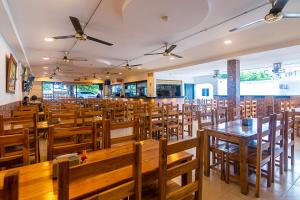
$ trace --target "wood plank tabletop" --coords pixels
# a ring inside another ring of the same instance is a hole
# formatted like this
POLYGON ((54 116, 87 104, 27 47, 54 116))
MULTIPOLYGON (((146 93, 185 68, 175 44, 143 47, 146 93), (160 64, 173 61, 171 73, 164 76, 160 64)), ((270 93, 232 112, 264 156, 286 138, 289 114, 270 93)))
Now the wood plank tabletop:
MULTIPOLYGON (((20 174, 19 195, 19 199, 37 199, 41 200, 46 199, 57 199, 57 181, 52 179, 52 162, 44 162, 17 168, 13 170, 19 170, 20 174)), ((89 192, 99 192, 111 187, 116 184, 131 179, 132 177, 131 167, 127 167, 107 173, 82 180, 78 180, 70 185, 70 198, 81 198, 84 193, 89 192)), ((159 142, 154 140, 146 140, 142 142, 142 164, 143 182, 157 179, 158 177, 159 142)), ((110 158, 132 150, 132 144, 127 144, 125 145, 111 148, 88 153, 88 162, 110 158)), ((178 164, 186 161, 192 159, 192 155, 186 152, 179 152, 168 157, 168 166, 178 164)), ((0 171, 0 180, 2 180, 6 171, 0 171)))
MULTIPOLYGON (((203 128, 205 129, 217 132, 222 133, 225 135, 243 138, 254 139, 256 139, 255 138, 257 134, 257 118, 253 118, 253 122, 251 126, 246 126, 242 125, 242 120, 236 120, 218 124, 218 125, 207 126, 203 128)), ((268 129, 269 128, 267 124, 264 124, 263 127, 263 131, 268 129)))

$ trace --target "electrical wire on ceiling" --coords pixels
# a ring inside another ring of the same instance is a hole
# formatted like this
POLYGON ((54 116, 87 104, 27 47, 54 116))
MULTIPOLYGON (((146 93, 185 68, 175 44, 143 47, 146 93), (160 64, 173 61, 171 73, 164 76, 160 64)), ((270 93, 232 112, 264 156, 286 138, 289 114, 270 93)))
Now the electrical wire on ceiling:
MULTIPOLYGON (((232 17, 226 19, 222 21, 207 27, 201 30, 186 36, 177 40, 172 42, 173 43, 168 43, 171 45, 176 44, 183 41, 193 37, 201 33, 211 30, 220 26, 237 18, 245 15, 256 10, 266 6, 271 4, 270 3, 270 2, 266 3, 265 3, 258 6, 249 10, 243 12, 239 14, 232 17)), ((160 46, 160 47, 151 51, 146 53, 147 54, 153 53, 166 47, 164 46, 160 46)), ((145 56, 143 55, 145 54, 138 56, 128 60, 131 62, 137 60, 145 56)), ((122 63, 118 65, 118 67, 122 66, 127 63, 122 62, 122 63)))

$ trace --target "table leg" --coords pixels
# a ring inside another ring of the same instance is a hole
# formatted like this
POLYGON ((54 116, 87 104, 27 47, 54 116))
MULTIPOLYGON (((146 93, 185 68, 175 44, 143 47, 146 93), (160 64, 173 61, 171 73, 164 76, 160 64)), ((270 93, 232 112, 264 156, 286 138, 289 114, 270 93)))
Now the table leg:
POLYGON ((240 177, 241 193, 247 195, 248 193, 248 166, 247 162, 248 152, 248 146, 247 142, 242 142, 239 144, 240 150, 240 177))
POLYGON ((204 175, 206 176, 210 176, 210 153, 209 149, 210 143, 210 135, 209 137, 208 133, 206 129, 204 132, 204 175))
POLYGON ((287 129, 286 127, 283 135, 283 150, 284 150, 283 152, 284 171, 287 171, 288 169, 288 136, 287 129))

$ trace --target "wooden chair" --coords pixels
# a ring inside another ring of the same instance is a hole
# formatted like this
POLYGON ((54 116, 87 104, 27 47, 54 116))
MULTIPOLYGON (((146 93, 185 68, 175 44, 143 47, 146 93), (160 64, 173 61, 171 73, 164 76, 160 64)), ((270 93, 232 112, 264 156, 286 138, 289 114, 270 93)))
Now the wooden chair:
POLYGON ((21 164, 26 165, 30 164, 29 153, 29 133, 28 129, 19 129, 17 130, 5 131, 5 135, 1 135, 0 138, 0 168, 8 168, 15 167, 21 164), (20 149, 20 146, 22 146, 22 149, 20 149))
POLYGON ((159 167, 158 194, 158 198, 154 198, 159 200, 176 199, 193 199, 202 200, 202 191, 203 163, 203 134, 202 130, 197 132, 197 137, 190 139, 168 144, 167 138, 161 138, 159 145, 159 167), (168 157, 175 153, 181 152, 192 148, 196 149, 196 158, 185 163, 180 164, 170 168, 167 167, 167 163, 168 157), (192 170, 195 170, 195 176, 194 180, 184 182, 181 186, 170 180, 175 178, 184 174, 192 173, 192 170))
POLYGON ((300 128, 300 112, 296 112, 295 110, 295 128, 296 134, 299 138, 300 136, 300 130, 299 132, 300 128))
POLYGON ((271 173, 272 171, 272 182, 274 182, 275 175, 274 174, 275 170, 275 166, 278 164, 280 168, 280 174, 284 173, 283 172, 284 144, 284 112, 280 113, 282 114, 277 114, 274 118, 275 122, 273 124, 272 132, 273 130, 272 139, 272 168, 271 173), (278 158, 279 158, 279 160, 275 160, 278 158))
POLYGON ((80 151, 86 150, 90 150, 94 151, 97 147, 96 142, 96 123, 92 123, 94 124, 91 126, 72 127, 68 128, 63 128, 52 126, 49 127, 48 143, 47 154, 48 152, 47 159, 48 160, 52 160, 56 154, 56 156, 64 154, 82 152, 80 151))
POLYGON ((149 116, 149 133, 152 139, 157 139, 161 136, 164 135, 165 129, 164 111, 162 107, 150 107, 149 116))
POLYGON ((182 139, 184 138, 184 133, 187 132, 188 134, 188 136, 192 137, 193 135, 193 104, 183 104, 182 107, 182 116, 180 124, 181 129, 182 139), (187 129, 184 128, 188 127, 187 128, 187 129))
POLYGON ((228 122, 228 115, 227 108, 218 108, 220 109, 216 109, 214 113, 215 115, 215 120, 216 124, 225 123, 223 122, 228 122))
MULTIPOLYGON (((273 132, 272 130, 274 126, 276 115, 271 115, 270 117, 258 118, 257 123, 257 133, 256 148, 253 150, 249 149, 248 160, 248 164, 249 168, 255 170, 256 175, 255 192, 255 196, 258 198, 260 195, 260 184, 262 172, 262 167, 267 165, 266 178, 267 176, 267 187, 271 187, 272 171, 272 137, 273 132), (269 128, 262 128, 267 127, 269 128)), ((236 176, 230 176, 230 161, 239 163, 240 158, 239 151, 240 150, 236 148, 226 152, 226 182, 229 183, 230 179, 240 180, 236 176)))
POLYGON ((124 122, 114 123, 109 123, 106 125, 106 129, 104 133, 104 138, 103 145, 104 143, 104 148, 111 148, 113 144, 114 145, 119 145, 124 144, 130 142, 136 142, 140 140, 139 121, 137 120, 133 121, 124 122), (113 137, 111 136, 111 132, 115 130, 120 130, 122 129, 126 131, 128 129, 132 129, 132 133, 122 133, 122 136, 118 137, 113 137))
POLYGON ((295 156, 295 111, 294 109, 291 111, 285 111, 284 114, 284 119, 285 117, 284 124, 284 171, 287 171, 288 169, 288 160, 290 157, 292 167, 294 166, 295 156), (290 156, 289 154, 290 151, 290 156))
POLYGON ((166 138, 168 139, 173 136, 175 135, 177 138, 178 141, 179 137, 179 132, 180 128, 179 119, 179 106, 178 104, 174 106, 173 105, 169 105, 165 107, 165 110, 166 112, 164 120, 165 120, 164 124, 166 129, 166 138))
POLYGON ((11 171, 8 171, 5 173, 2 186, 4 186, 1 188, 0 186, 0 199, 3 200, 18 200, 19 198, 19 172, 15 170, 11 171))
POLYGON ((8 134, 10 133, 5 131, 5 127, 9 130, 15 130, 22 129, 24 128, 29 129, 29 137, 30 151, 30 155, 33 155, 35 158, 35 162, 39 162, 39 139, 37 125, 37 116, 35 112, 33 115, 24 116, 16 117, 12 117, 4 118, 1 114, 0 117, 0 135, 8 134))
POLYGON ((94 119, 94 118, 98 117, 99 118, 106 118, 104 117, 103 116, 103 112, 101 111, 83 111, 81 114, 82 124, 83 126, 90 125, 93 123, 94 119))
POLYGON ((36 112, 31 110, 23 111, 16 110, 12 110, 11 113, 11 117, 19 117, 28 116, 32 116, 36 113, 38 112, 36 112))
POLYGON ((37 111, 38 113, 38 105, 21 105, 17 107, 17 110, 20 111, 31 111, 36 113, 37 111))
POLYGON ((61 109, 59 112, 54 112, 52 111, 48 113, 48 121, 52 122, 54 119, 58 119, 61 126, 68 127, 76 127, 78 125, 77 120, 78 116, 78 112, 76 111, 70 110, 72 111, 67 110, 64 112, 63 113, 61 109))
MULTIPOLYGON (((89 191, 85 194, 76 199, 105 199, 116 200, 123 199, 126 197, 133 196, 137 200, 141 200, 142 177, 141 174, 141 147, 142 149, 141 143, 134 143, 133 146, 133 151, 123 154, 117 157, 110 158, 94 162, 84 164, 72 167, 69 167, 69 161, 63 160, 58 162, 58 199, 61 200, 71 199, 72 197, 70 194, 69 185, 75 182, 79 179, 88 179, 94 176, 103 174, 126 167, 132 166, 132 179, 125 182, 114 185, 104 191, 97 191, 97 188, 93 191, 89 191)), ((85 187, 83 185, 82 189, 83 191, 85 187)))

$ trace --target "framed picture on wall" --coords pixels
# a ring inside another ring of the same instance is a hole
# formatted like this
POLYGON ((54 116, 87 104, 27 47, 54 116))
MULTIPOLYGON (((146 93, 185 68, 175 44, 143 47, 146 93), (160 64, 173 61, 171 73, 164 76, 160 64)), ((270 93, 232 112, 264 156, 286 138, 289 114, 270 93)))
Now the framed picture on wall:
POLYGON ((6 92, 9 93, 15 93, 16 83, 17 65, 16 61, 13 57, 11 53, 9 59, 7 56, 6 61, 6 92))

